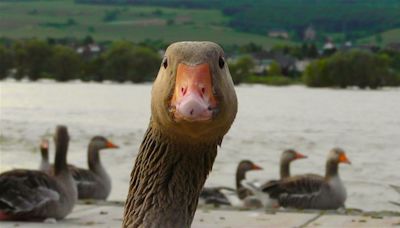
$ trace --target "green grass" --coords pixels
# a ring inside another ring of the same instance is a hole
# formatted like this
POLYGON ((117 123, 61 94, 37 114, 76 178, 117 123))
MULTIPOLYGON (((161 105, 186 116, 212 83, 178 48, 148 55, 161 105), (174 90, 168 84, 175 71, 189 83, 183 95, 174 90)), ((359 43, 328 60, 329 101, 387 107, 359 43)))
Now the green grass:
POLYGON ((294 84, 298 84, 300 82, 283 76, 261 76, 251 75, 244 80, 244 83, 255 84, 262 84, 276 86, 285 86, 294 84))
POLYGON ((225 45, 237 44, 239 45, 251 42, 267 47, 271 47, 277 44, 291 43, 283 40, 269 38, 265 36, 235 31, 227 26, 229 18, 225 17, 219 10, 184 9, 175 9, 159 7, 131 6, 90 5, 76 4, 71 0, 52 0, 50 1, 34 1, 0 2, 0 37, 19 38, 49 38, 75 37, 80 38, 90 35, 99 41, 124 39, 139 42, 146 39, 161 40, 168 42, 184 40, 210 40, 225 45), (118 12, 114 21, 103 21, 107 12, 118 12), (66 22, 71 19, 75 21, 76 25, 65 26, 66 22), (173 25, 167 25, 167 20, 174 21, 173 25), (161 9, 162 13, 157 14, 161 9))
MULTIPOLYGON (((400 28, 395 29, 389 30, 379 34, 382 38, 382 43, 380 44, 384 46, 390 43, 395 42, 400 42, 400 28)), ((361 39, 357 42, 364 44, 365 43, 373 44, 377 44, 380 45, 376 41, 376 35, 361 39)))

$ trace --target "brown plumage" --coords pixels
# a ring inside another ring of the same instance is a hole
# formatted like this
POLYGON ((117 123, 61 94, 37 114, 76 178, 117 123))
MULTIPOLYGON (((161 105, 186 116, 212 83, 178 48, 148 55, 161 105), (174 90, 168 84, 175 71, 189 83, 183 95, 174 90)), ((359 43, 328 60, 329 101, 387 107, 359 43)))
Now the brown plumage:
POLYGON ((338 163, 350 163, 342 149, 338 148, 334 148, 329 152, 326 164, 326 170, 325 177, 313 174, 300 175, 286 178, 282 180, 270 182, 266 184, 262 187, 263 191, 269 194, 271 198, 278 200, 280 206, 285 207, 290 207, 304 209, 336 209, 340 207, 344 207, 344 203, 346 199, 346 190, 338 174, 338 163))
POLYGON ((66 126, 57 126, 55 138, 56 144, 55 171, 54 177, 40 171, 28 170, 13 170, 0 174, 0 220, 41 220, 47 218, 61 219, 71 212, 77 199, 77 193, 76 186, 68 169, 66 159, 69 138, 66 126))
POLYGON ((243 186, 242 183, 242 182, 245 178, 245 176, 248 171, 255 170, 259 170, 263 169, 259 166, 248 160, 242 160, 238 165, 236 173, 236 189, 238 197, 238 198, 242 200, 249 196, 253 195, 253 192, 249 189, 243 186))
POLYGON ((125 206, 123 227, 190 227, 197 206, 199 194, 210 171, 217 153, 217 147, 221 144, 223 137, 229 129, 236 115, 237 109, 237 99, 227 65, 223 58, 224 52, 217 44, 209 42, 181 42, 170 45, 167 49, 157 77, 153 85, 151 111, 152 115, 149 126, 139 150, 131 176, 130 186, 125 206))
MULTIPOLYGON (((85 169, 77 167, 73 165, 68 165, 68 168, 72 175, 77 185, 79 199, 91 199, 106 200, 111 191, 111 179, 102 164, 100 158, 99 151, 103 149, 109 149, 118 148, 118 146, 114 144, 103 136, 94 136, 91 140, 88 146, 88 153, 87 151, 89 169, 85 169)), ((40 170, 54 176, 54 166, 49 164, 48 159, 48 143, 46 147, 46 144, 44 139, 41 144, 42 160, 40 170)))

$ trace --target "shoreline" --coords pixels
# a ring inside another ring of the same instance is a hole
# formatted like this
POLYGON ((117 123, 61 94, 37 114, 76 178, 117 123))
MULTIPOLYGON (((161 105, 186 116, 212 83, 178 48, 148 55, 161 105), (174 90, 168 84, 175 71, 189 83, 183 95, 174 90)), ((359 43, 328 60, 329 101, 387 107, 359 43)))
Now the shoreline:
MULTIPOLYGON (((192 227, 229 227, 233 228, 240 227, 335 227, 357 227, 361 226, 376 227, 387 227, 400 225, 400 212, 390 211, 377 211, 363 212, 357 209, 347 209, 343 211, 292 210, 277 210, 273 211, 253 210, 240 210, 233 208, 220 208, 199 206, 195 215, 192 227)), ((57 226, 70 227, 117 227, 121 226, 123 214, 123 201, 79 201, 72 213, 68 215, 65 219, 57 221, 53 219, 48 219, 43 222, 27 222, 13 221, 1 222, 1 227, 5 228, 22 226, 25 227, 53 227, 57 226)))

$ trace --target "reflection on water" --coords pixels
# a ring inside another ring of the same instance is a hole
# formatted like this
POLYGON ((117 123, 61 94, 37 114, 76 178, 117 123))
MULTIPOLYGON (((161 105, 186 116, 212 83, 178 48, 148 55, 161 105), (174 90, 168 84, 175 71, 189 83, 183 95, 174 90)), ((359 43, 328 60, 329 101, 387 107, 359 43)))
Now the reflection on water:
MULTIPOLYGON (((210 176, 205 185, 223 185, 234 186, 234 173, 238 162, 242 159, 250 159, 264 167, 263 171, 249 173, 248 178, 264 180, 278 177, 278 162, 281 151, 287 148, 295 148, 310 157, 292 164, 292 174, 310 172, 323 173, 325 158, 330 148, 337 146, 344 147, 353 165, 341 165, 340 173, 347 187, 348 193, 347 206, 361 208, 367 210, 399 210, 387 202, 399 200, 399 196, 387 185, 392 184, 400 185, 400 176, 398 169, 400 162, 400 89, 387 89, 380 91, 341 90, 323 89, 308 89, 300 86, 284 87, 246 86, 237 87, 239 102, 239 110, 237 118, 231 130, 225 138, 210 176)), ((76 83, 61 84, 52 82, 30 83, 1 82, 1 126, 0 143, 1 147, 0 166, 1 171, 13 168, 37 168, 39 164, 38 144, 41 137, 51 137, 56 124, 67 124, 71 135, 69 162, 86 167, 86 148, 91 136, 102 134, 121 146, 120 150, 104 151, 101 156, 113 179, 113 188, 110 199, 115 200, 124 200, 127 190, 133 161, 147 126, 150 115, 150 99, 151 85, 76 83)))

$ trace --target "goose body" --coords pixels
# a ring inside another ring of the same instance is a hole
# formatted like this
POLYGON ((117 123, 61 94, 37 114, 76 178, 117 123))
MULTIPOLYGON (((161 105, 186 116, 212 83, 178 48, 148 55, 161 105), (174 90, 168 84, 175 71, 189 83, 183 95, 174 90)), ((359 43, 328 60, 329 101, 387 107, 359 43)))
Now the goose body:
POLYGON ((55 138, 56 144, 55 173, 53 177, 41 171, 17 169, 0 174, 0 220, 42 220, 48 218, 62 219, 71 212, 77 199, 77 192, 75 183, 67 167, 66 158, 69 137, 66 126, 58 126, 56 130, 56 134, 55 138))
POLYGON ((232 205, 229 198, 231 198, 232 193, 236 193, 237 197, 242 200, 249 196, 253 195, 252 191, 244 186, 243 187, 242 181, 245 180, 246 174, 248 171, 257 170, 261 170, 261 167, 248 160, 243 160, 239 162, 236 171, 236 190, 228 187, 204 187, 201 192, 200 197, 206 204, 223 205, 232 205))
POLYGON ((325 176, 321 176, 314 174, 299 175, 283 179, 283 180, 268 183, 262 187, 264 192, 268 193, 270 197, 278 200, 280 206, 303 209, 336 209, 340 207, 344 207, 344 204, 347 197, 346 190, 342 182, 338 173, 338 163, 350 163, 342 149, 338 148, 334 148, 330 152, 327 159, 325 176))
POLYGON ((151 119, 138 153, 131 175, 131 180, 125 207, 123 227, 190 227, 194 216, 201 190, 210 171, 217 153, 217 148, 222 142, 223 137, 229 129, 236 115, 237 109, 237 101, 232 80, 228 68, 225 63, 223 50, 216 44, 211 42, 180 42, 170 45, 167 49, 152 90, 151 113, 151 119))
MULTIPOLYGON (((76 183, 78 191, 78 199, 91 199, 106 200, 111 191, 111 179, 108 174, 106 170, 102 164, 100 158, 99 151, 103 149, 114 148, 119 148, 117 146, 102 136, 94 136, 91 140, 88 146, 88 163, 89 169, 85 169, 77 167, 72 165, 68 165, 68 168, 72 175, 76 183)), ((45 158, 49 156, 42 152, 42 161, 40 169, 45 172, 49 174, 53 174, 54 170, 54 166, 47 163, 45 158)))

